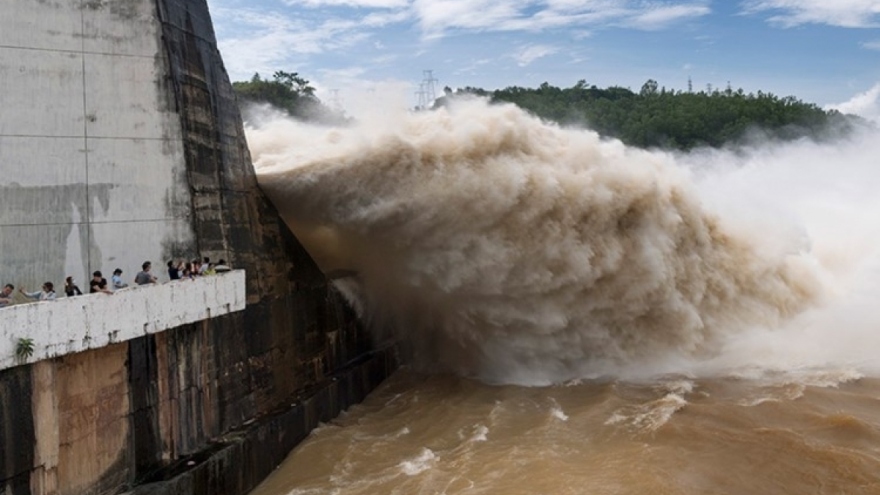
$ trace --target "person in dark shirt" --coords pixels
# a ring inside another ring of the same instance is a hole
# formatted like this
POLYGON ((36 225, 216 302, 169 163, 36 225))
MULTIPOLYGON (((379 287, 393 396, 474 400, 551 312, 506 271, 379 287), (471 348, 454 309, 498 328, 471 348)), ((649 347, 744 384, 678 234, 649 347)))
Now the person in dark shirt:
POLYGON ((102 275, 101 271, 96 271, 93 273, 93 277, 90 283, 90 293, 96 293, 100 292, 108 294, 113 294, 107 287, 107 281, 102 275))
POLYGON ((182 262, 175 264, 173 260, 170 260, 167 262, 168 272, 170 280, 179 280, 181 277, 182 262))
POLYGON ((76 284, 72 276, 68 276, 65 280, 64 290, 67 297, 71 297, 83 294, 76 284))

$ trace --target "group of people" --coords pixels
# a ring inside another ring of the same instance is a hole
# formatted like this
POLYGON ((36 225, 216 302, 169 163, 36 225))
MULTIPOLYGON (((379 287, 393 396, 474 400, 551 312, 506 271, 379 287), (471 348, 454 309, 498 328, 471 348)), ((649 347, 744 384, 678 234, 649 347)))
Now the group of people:
MULTIPOLYGON (((56 300, 56 294, 54 290, 54 284, 51 282, 45 282, 40 291, 29 292, 20 287, 19 292, 28 298, 44 301, 56 300)), ((6 284, 0 292, 0 308, 3 308, 12 304, 13 304, 14 285, 10 284, 6 284)))
POLYGON ((216 264, 210 261, 210 257, 204 257, 202 260, 198 259, 194 259, 190 262, 171 260, 167 261, 168 274, 170 280, 175 280, 191 278, 230 271, 231 269, 222 258, 216 264))
MULTIPOLYGON (((210 262, 210 258, 206 257, 202 260, 197 259, 190 262, 176 262, 170 259, 167 264, 170 281, 224 272, 232 270, 223 259, 215 264, 210 262)), ((109 283, 100 271, 93 272, 89 285, 89 292, 111 294, 118 290, 123 289, 130 286, 122 280, 123 271, 119 268, 115 268, 109 283)), ((51 301, 58 298, 52 282, 45 282, 39 291, 29 292, 20 287, 19 292, 29 299, 41 301, 51 301)), ((137 285, 146 285, 158 283, 158 279, 152 272, 152 265, 150 261, 145 261, 142 265, 142 270, 136 274, 133 282, 137 285)), ((14 285, 6 284, 0 291, 0 309, 13 304, 14 285)), ((65 278, 64 294, 69 297, 83 295, 72 275, 65 278)))

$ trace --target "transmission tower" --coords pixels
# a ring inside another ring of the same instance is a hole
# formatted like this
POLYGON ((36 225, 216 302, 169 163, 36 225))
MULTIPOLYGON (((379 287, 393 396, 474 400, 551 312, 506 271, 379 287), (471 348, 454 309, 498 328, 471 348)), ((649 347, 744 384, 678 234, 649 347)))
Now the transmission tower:
POLYGON ((432 105, 436 97, 435 88, 434 84, 439 82, 433 75, 432 70, 424 70, 423 75, 424 79, 422 83, 424 87, 426 94, 427 103, 432 105))
POLYGON ((419 84, 419 89, 415 92, 418 102, 415 110, 424 110, 432 107, 436 98, 436 94, 435 83, 440 82, 433 75, 433 70, 423 70, 423 79, 419 84))
POLYGON ((417 96, 417 101, 416 110, 419 111, 423 110, 427 108, 426 99, 427 101, 426 95, 427 93, 424 86, 424 83, 419 83, 419 90, 415 92, 416 98, 417 96))

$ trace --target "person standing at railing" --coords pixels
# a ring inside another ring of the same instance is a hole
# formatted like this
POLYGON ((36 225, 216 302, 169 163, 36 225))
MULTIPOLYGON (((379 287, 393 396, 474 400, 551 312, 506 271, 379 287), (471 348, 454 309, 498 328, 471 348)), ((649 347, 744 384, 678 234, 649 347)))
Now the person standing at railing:
POLYGON ((124 288, 128 287, 128 284, 122 281, 122 277, 121 276, 123 272, 120 268, 116 268, 113 273, 111 277, 112 290, 116 291, 124 288))
POLYGON ((26 292, 23 287, 19 289, 22 294, 27 297, 31 299, 36 299, 40 301, 52 301, 56 300, 56 294, 54 290, 54 284, 51 282, 45 282, 42 287, 42 291, 26 292))
POLYGON ((177 280, 181 279, 181 272, 183 268, 183 262, 174 263, 174 260, 169 260, 167 263, 169 278, 169 280, 177 280))
POLYGON ((135 283, 138 285, 154 284, 157 283, 157 278, 150 273, 151 267, 151 261, 145 261, 142 265, 142 271, 138 272, 135 278, 135 283))
POLYGON ((191 263, 191 271, 190 276, 193 277, 201 275, 201 266, 202 268, 201 260, 198 258, 194 258, 191 263))
POLYGON ((90 283, 90 293, 98 293, 113 294, 112 290, 109 290, 107 286, 108 284, 106 279, 102 277, 102 272, 98 271, 93 272, 93 277, 90 283))
POLYGON ((74 280, 72 276, 68 276, 65 280, 64 290, 67 297, 71 297, 79 295, 82 295, 82 293, 78 286, 76 285, 74 280))
POLYGON ((11 284, 6 284, 0 291, 0 308, 3 308, 13 304, 13 299, 12 295, 15 287, 11 284))
POLYGON ((199 270, 198 275, 202 276, 207 275, 208 275, 208 271, 211 266, 210 259, 209 257, 204 257, 202 262, 199 267, 199 270))

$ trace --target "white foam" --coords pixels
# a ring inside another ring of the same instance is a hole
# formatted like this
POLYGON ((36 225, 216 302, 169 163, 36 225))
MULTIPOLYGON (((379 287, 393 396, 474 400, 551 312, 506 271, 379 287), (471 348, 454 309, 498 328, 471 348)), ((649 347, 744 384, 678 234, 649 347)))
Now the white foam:
POLYGON ((402 472, 408 476, 414 476, 432 468, 435 461, 436 457, 433 451, 427 448, 423 448, 419 455, 412 459, 406 460, 400 463, 399 466, 402 472))

